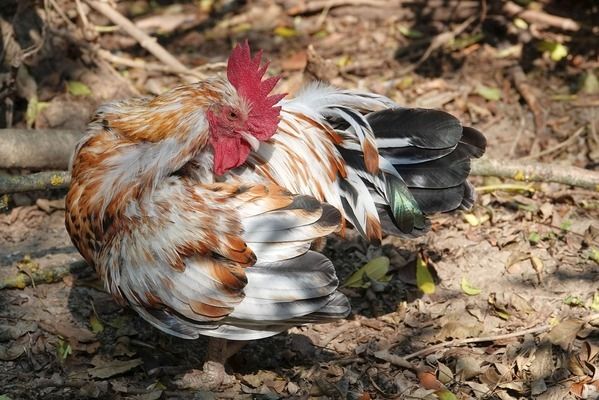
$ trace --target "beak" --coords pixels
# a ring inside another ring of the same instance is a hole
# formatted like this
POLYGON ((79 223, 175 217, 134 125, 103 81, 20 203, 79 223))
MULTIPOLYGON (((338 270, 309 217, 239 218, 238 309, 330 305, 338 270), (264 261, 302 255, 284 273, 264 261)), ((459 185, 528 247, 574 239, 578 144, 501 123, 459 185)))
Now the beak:
POLYGON ((242 132, 240 133, 244 140, 250 145, 254 152, 257 152, 260 146, 260 141, 254 136, 247 132, 242 132))

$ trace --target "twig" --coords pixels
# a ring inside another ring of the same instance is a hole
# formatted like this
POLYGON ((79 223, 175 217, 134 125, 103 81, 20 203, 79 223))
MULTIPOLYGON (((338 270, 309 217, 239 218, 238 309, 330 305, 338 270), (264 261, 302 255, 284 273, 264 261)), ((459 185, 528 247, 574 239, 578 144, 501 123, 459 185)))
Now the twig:
POLYGON ((64 189, 69 187, 71 178, 69 172, 61 171, 47 171, 26 175, 0 176, 0 194, 28 192, 40 190, 59 189, 64 189))
POLYGON ((519 181, 540 182, 551 182, 583 188, 595 191, 599 191, 599 172, 589 170, 572 166, 567 166, 554 164, 536 163, 524 163, 516 161, 498 160, 483 157, 472 162, 471 174, 479 176, 490 176, 507 178, 519 181))
POLYGON ((122 65, 133 68, 138 68, 150 71, 164 72, 172 74, 182 75, 184 77, 192 77, 195 79, 186 79, 192 81, 203 79, 205 79, 205 75, 199 72, 185 68, 184 70, 178 69, 171 66, 162 64, 145 62, 144 60, 138 59, 132 59, 115 55, 104 49, 95 49, 96 53, 105 60, 114 64, 122 65))
POLYGON ((333 340, 338 336, 343 333, 353 328, 361 326, 361 322, 357 320, 348 323, 344 323, 336 329, 331 332, 323 338, 320 342, 319 347, 325 347, 333 340))
POLYGON ((550 154, 567 146, 574 142, 577 137, 581 135, 584 131, 584 127, 581 127, 575 131, 569 138, 550 148, 544 150, 538 153, 529 155, 521 158, 518 160, 530 160, 539 158, 548 154, 550 154))
POLYGON ((309 14, 319 12, 325 9, 329 9, 345 6, 365 6, 382 7, 387 4, 387 0, 313 0, 309 2, 302 2, 301 5, 298 5, 287 10, 287 15, 294 16, 305 14, 309 14))
POLYGON ((507 334, 504 334, 473 338, 458 339, 447 342, 440 343, 404 356, 403 359, 406 360, 424 355, 446 347, 456 347, 463 346, 468 344, 486 342, 491 342, 519 337, 529 334, 538 334, 550 330, 551 326, 547 324, 537 327, 528 329, 507 334))
POLYGON ((179 71, 189 71, 185 65, 184 65, 172 55, 154 39, 135 26, 131 21, 107 4, 96 0, 86 0, 87 3, 93 8, 104 15, 124 30, 131 36, 138 41, 140 45, 161 61, 172 68, 179 71))
POLYGON ((57 282, 67 275, 80 272, 88 268, 88 264, 84 261, 76 261, 66 265, 62 265, 51 267, 41 268, 37 271, 33 271, 28 274, 26 274, 21 271, 17 274, 6 278, 0 281, 0 289, 22 289, 32 284, 51 283, 57 282))
POLYGON ((512 75, 516 88, 528 105, 534 117, 535 127, 537 135, 540 135, 544 133, 545 125, 545 121, 541 105, 534 94, 531 86, 527 82, 526 76, 521 67, 518 65, 512 69, 512 75))
POLYGON ((544 25, 546 25, 560 29, 570 31, 578 31, 582 27, 577 22, 569 18, 565 18, 548 14, 541 11, 525 9, 511 1, 507 1, 503 7, 504 12, 513 17, 518 17, 530 23, 538 23, 544 25))
POLYGON ((0 168, 5 169, 17 168, 38 170, 49 169, 61 169, 66 170, 73 150, 84 133, 74 130, 59 130, 55 129, 37 130, 15 129, 0 129, 0 168))
POLYGON ((521 184, 497 184, 494 185, 479 186, 475 188, 476 192, 493 192, 501 190, 502 191, 525 191, 533 193, 536 191, 530 184, 525 185, 521 184))
POLYGON ((428 47, 417 62, 400 71, 397 75, 403 75, 411 72, 421 66, 431 55, 435 51, 451 41, 455 39, 455 37, 459 35, 467 29, 477 18, 476 16, 471 16, 452 30, 440 33, 432 38, 428 47))

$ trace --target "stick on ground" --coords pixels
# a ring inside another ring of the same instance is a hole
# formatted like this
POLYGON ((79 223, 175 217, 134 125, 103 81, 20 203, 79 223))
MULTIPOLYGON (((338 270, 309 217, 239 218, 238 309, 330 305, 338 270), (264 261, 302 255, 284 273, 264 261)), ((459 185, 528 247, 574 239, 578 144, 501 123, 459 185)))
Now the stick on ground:
POLYGON ((516 161, 491 159, 487 157, 472 161, 471 175, 480 176, 490 176, 513 179, 518 181, 541 182, 550 182, 573 186, 588 189, 594 191, 599 191, 599 172, 589 170, 572 166, 566 166, 558 164, 532 163, 527 163, 516 161))
POLYGON ((140 45, 162 62, 170 67, 174 70, 184 74, 190 74, 186 79, 194 83, 197 79, 192 72, 176 58, 171 54, 153 38, 140 29, 132 22, 109 5, 96 0, 87 0, 86 2, 94 9, 101 13, 115 23, 136 40, 138 41, 140 45))

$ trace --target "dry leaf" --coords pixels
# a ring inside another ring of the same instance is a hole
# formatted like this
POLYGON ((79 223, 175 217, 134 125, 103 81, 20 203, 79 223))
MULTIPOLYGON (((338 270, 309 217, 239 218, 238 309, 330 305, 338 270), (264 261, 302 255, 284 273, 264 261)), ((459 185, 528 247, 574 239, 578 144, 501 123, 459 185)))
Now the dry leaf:
POLYGON ((559 345, 562 349, 567 350, 572 342, 583 325, 584 321, 577 319, 566 319, 551 329, 551 331, 547 334, 547 338, 551 343, 555 345, 559 345))
POLYGON ((108 362, 102 362, 102 364, 95 367, 91 368, 87 371, 91 377, 96 378, 105 379, 119 374, 124 373, 135 368, 143 363, 142 359, 136 359, 123 361, 119 360, 112 360, 108 362))

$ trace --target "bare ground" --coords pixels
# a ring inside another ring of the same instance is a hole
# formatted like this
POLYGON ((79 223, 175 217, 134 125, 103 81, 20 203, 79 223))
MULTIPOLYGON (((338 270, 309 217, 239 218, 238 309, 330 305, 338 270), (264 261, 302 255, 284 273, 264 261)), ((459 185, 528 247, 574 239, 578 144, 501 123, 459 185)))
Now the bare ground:
MULTIPOLYGON (((331 237, 325 251, 335 264, 342 282, 369 261, 383 255, 390 259, 389 277, 342 289, 352 299, 353 313, 347 322, 298 327, 270 339, 252 342, 231 360, 227 370, 237 378, 233 386, 210 391, 182 390, 173 385, 176 376, 201 365, 206 340, 186 341, 164 335, 112 301, 89 268, 73 268, 73 273, 34 287, 0 290, 0 399, 72 399, 350 398, 471 399, 599 399, 599 241, 599 194, 551 184, 503 186, 497 179, 474 179, 481 196, 472 212, 435 216, 432 231, 423 238, 405 242, 389 236, 378 249, 353 236, 346 240, 331 237), (416 259, 424 257, 434 278, 434 293, 424 295, 416 277, 416 259)), ((254 47, 261 47, 272 61, 272 70, 285 76, 279 90, 292 92, 313 75, 342 86, 382 92, 403 104, 446 109, 485 132, 489 142, 488 154, 497 159, 527 157, 596 170, 599 157, 598 90, 591 82, 598 69, 594 3, 538 2, 538 10, 578 21, 583 27, 574 32, 517 21, 497 4, 472 2, 386 2, 318 8, 320 2, 258 1, 245 5, 221 2, 119 2, 119 10, 150 33, 159 34, 160 43, 190 67, 224 61, 232 42, 248 37, 254 47), (426 54, 432 39, 471 18, 465 30, 426 54), (567 55, 556 61, 543 42, 567 45, 567 55), (528 89, 518 86, 517 67, 524 73, 528 89), (312 44, 317 57, 308 56, 307 45, 312 44), (527 100, 527 90, 538 103, 536 107, 527 100), (201 6, 214 7, 210 16, 201 6)), ((156 62, 124 32, 99 29, 111 23, 97 13, 89 12, 86 26, 72 3, 58 1, 56 6, 6 9, 2 17, 7 20, 19 13, 23 21, 16 35, 22 48, 35 44, 35 31, 47 24, 43 45, 24 63, 38 100, 46 104, 28 118, 34 128, 82 128, 98 103, 135 92, 155 93, 181 82, 181 77, 148 67, 156 62), (115 65, 116 70, 89 47, 90 43, 124 57, 141 57, 143 69, 115 65), (80 81, 91 93, 76 95, 66 83, 80 81)), ((0 216, 0 282, 80 260, 63 227, 62 192, 11 196, 0 216)), ((3 99, 12 101, 12 111, 2 113, 3 125, 25 126, 32 92, 13 82, 3 99)))

